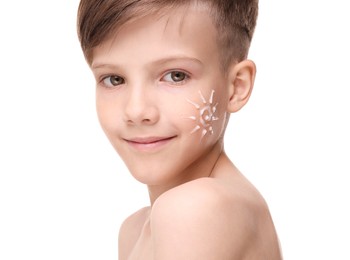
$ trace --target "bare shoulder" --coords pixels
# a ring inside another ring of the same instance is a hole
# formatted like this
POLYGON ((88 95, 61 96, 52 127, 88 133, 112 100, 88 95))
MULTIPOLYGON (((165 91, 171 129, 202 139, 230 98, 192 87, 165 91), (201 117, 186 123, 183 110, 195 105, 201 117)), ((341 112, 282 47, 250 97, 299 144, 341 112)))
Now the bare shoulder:
POLYGON ((149 217, 150 209, 148 206, 139 210, 125 219, 120 228, 119 233, 119 240, 118 238, 119 246, 119 259, 126 259, 132 250, 135 244, 139 237, 143 227, 146 221, 149 217))
POLYGON ((208 178, 202 178, 177 187, 160 196, 153 207, 151 215, 151 225, 154 242, 155 259, 262 259, 277 260, 281 259, 275 230, 265 201, 252 185, 243 178, 232 181, 224 179, 208 178))

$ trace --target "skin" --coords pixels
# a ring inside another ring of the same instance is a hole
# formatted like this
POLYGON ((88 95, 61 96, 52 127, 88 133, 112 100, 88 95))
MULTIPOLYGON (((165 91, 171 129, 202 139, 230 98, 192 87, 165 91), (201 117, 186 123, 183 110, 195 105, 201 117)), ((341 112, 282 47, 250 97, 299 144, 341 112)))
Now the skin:
POLYGON ((113 146, 124 161, 134 177, 148 187, 151 206, 142 209, 130 216, 122 225, 119 236, 119 259, 153 259, 157 260, 184 259, 199 259, 203 260, 216 259, 281 259, 276 233, 266 203, 258 192, 242 175, 225 154, 223 146, 223 136, 229 113, 235 112, 245 105, 249 98, 253 86, 255 74, 255 64, 248 60, 232 64, 227 69, 226 74, 222 69, 216 38, 216 30, 205 8, 198 6, 192 6, 185 10, 179 8, 159 17, 149 16, 127 23, 118 30, 115 36, 105 41, 94 49, 91 67, 97 81, 96 96, 97 113, 102 127, 113 146), (214 132, 201 137, 201 131, 190 133, 199 122, 187 119, 191 116, 198 116, 198 111, 188 100, 202 105, 199 90, 208 101, 213 89, 215 92, 214 103, 218 103, 215 114, 219 118, 211 123, 214 132))

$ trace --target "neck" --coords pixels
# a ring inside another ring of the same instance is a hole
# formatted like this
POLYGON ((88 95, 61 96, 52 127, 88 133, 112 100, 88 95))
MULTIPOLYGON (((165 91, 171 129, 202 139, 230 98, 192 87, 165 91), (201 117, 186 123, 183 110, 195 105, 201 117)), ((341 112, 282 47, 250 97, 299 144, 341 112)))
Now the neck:
POLYGON ((152 206, 159 196, 160 196, 164 193, 183 184, 200 178, 211 177, 215 171, 215 167, 220 157, 225 156, 222 142, 217 142, 206 154, 202 155, 200 159, 195 162, 188 167, 182 172, 177 174, 178 178, 170 182, 159 185, 148 185, 148 190, 151 204, 152 206))

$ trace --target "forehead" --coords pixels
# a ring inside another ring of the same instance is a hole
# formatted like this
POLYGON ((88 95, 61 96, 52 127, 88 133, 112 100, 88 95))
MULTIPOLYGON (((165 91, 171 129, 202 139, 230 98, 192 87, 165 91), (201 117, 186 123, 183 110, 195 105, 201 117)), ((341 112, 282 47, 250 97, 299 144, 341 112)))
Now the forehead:
POLYGON ((205 6, 196 4, 181 6, 171 9, 166 8, 155 14, 145 15, 139 18, 134 18, 125 23, 117 29, 113 35, 103 42, 93 50, 92 64, 101 62, 110 56, 112 50, 116 50, 118 57, 128 55, 130 59, 134 57, 151 55, 155 60, 159 56, 165 55, 180 54, 197 56, 201 56, 204 60, 209 53, 212 57, 218 54, 217 37, 217 32, 208 10, 205 6))

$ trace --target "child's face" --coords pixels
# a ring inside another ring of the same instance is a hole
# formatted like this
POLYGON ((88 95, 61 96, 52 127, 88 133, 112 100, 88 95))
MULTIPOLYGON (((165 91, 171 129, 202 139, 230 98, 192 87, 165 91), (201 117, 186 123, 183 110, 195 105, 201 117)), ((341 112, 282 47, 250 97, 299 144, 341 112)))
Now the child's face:
POLYGON ((205 158, 215 145, 221 145, 226 119, 226 111, 228 100, 227 80, 222 73, 219 51, 216 41, 216 32, 210 18, 204 10, 197 10, 193 7, 185 11, 180 9, 160 17, 146 17, 122 26, 114 38, 106 41, 94 50, 92 66, 97 82, 97 111, 101 125, 112 144, 124 161, 135 178, 144 183, 151 185, 168 184, 172 182, 184 182, 201 176, 199 164, 206 163, 205 158))

